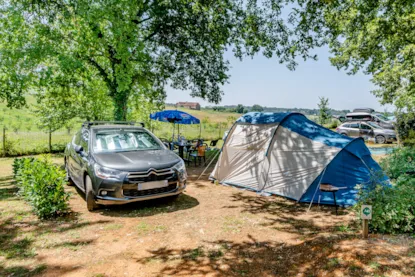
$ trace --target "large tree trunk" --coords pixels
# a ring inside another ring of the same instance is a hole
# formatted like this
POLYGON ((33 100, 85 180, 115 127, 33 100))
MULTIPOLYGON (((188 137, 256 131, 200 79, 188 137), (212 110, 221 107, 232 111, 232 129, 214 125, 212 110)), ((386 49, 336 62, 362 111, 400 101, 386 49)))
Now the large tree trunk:
POLYGON ((114 105, 114 120, 117 121, 126 121, 127 117, 128 98, 129 94, 128 92, 116 92, 113 97, 114 105))

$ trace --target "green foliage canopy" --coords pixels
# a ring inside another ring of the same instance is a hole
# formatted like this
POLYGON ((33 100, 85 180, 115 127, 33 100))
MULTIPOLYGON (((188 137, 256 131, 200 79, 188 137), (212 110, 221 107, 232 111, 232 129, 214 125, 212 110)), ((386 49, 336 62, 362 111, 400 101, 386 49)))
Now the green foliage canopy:
POLYGON ((331 63, 339 69, 345 69, 350 74, 354 74, 361 70, 365 73, 373 76, 372 81, 378 87, 372 92, 381 99, 382 104, 394 104, 400 110, 415 113, 415 7, 413 1, 388 1, 384 0, 344 1, 333 0, 311 1, 301 1, 289 18, 297 25, 295 32, 297 36, 303 36, 307 37, 312 34, 311 44, 318 46, 325 44, 329 46, 332 53, 331 63))
POLYGON ((252 106, 251 111, 254 112, 261 112, 265 109, 263 107, 257 104, 256 104, 252 106))
POLYGON ((189 90, 191 95, 216 103, 220 102, 222 93, 220 88, 228 79, 228 63, 223 57, 224 52, 231 47, 236 57, 253 56, 260 51, 267 57, 278 57, 279 62, 288 64, 290 69, 296 65, 295 57, 311 58, 307 51, 314 45, 306 36, 295 37, 295 28, 289 28, 282 15, 282 8, 291 1, 264 0, 260 1, 220 0, 211 1, 169 0, 164 1, 148 0, 114 0, 104 1, 66 0, 46 1, 24 0, 0 0, 0 99, 6 100, 10 107, 23 106, 25 93, 37 90, 52 83, 75 89, 95 79, 100 79, 99 85, 104 87, 114 106, 114 116, 116 120, 126 120, 129 100, 134 95, 143 96, 147 99, 157 99, 165 95, 164 88, 169 85, 177 89, 189 90))

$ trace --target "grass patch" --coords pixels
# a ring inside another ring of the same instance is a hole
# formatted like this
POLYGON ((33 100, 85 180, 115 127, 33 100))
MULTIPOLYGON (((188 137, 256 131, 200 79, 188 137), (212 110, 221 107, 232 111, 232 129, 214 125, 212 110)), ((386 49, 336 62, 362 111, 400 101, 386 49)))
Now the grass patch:
POLYGON ((348 225, 342 225, 344 224, 337 226, 335 227, 336 231, 340 232, 344 232, 347 233, 352 231, 352 228, 348 225))
POLYGON ((137 226, 137 231, 139 235, 146 235, 152 233, 163 232, 167 231, 168 228, 166 226, 160 225, 151 225, 144 222, 140 222, 137 226))
POLYGON ((203 248, 203 247, 200 246, 187 252, 182 255, 182 258, 185 259, 195 260, 200 257, 205 257, 205 252, 203 248))
POLYGON ((62 243, 61 246, 62 247, 66 248, 73 251, 77 251, 82 247, 90 243, 86 242, 64 242, 66 243, 62 243))
POLYGON ((325 269, 331 269, 340 265, 340 260, 337 258, 331 258, 331 260, 330 258, 325 266, 325 269))
POLYGON ((112 223, 114 224, 109 224, 105 226, 104 225, 104 230, 118 230, 123 228, 123 224, 117 223, 112 223))
POLYGON ((377 270, 381 265, 377 262, 370 262, 369 265, 369 267, 375 270, 377 270))
POLYGON ((0 252, 0 256, 4 256, 7 259, 20 259, 31 258, 37 255, 31 247, 34 239, 26 237, 22 239, 18 240, 11 240, 13 236, 6 234, 2 234, 4 235, 0 235, 0 242, 1 246, 0 252))
POLYGON ((208 252, 208 256, 209 258, 214 260, 218 259, 224 255, 225 254, 221 251, 223 250, 218 249, 220 250, 211 250, 208 252))
POLYGON ((224 222, 222 228, 224 232, 231 233, 239 233, 244 222, 242 220, 232 216, 228 216, 224 217, 224 222))
POLYGON ((35 276, 40 274, 46 270, 47 266, 43 264, 37 266, 33 269, 32 270, 22 266, 16 266, 5 268, 3 272, 5 274, 3 275, 1 270, 2 266, 0 264, 0 275, 4 276, 23 276, 28 277, 35 276))

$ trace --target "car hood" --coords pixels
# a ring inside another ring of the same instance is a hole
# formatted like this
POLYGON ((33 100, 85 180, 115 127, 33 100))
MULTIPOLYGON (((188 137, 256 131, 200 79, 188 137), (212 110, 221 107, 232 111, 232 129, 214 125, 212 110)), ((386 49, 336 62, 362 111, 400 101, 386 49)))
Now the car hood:
POLYGON ((96 162, 100 165, 109 168, 124 171, 146 171, 151 168, 156 169, 162 169, 166 168, 171 167, 176 164, 180 161, 180 157, 171 151, 166 149, 160 150, 138 151, 123 152, 105 153, 95 153, 94 156, 96 162))

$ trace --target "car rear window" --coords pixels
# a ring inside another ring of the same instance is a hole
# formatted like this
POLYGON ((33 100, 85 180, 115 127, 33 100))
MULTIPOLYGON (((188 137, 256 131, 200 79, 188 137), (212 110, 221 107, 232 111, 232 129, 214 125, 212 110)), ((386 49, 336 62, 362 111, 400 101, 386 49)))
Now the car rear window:
POLYGON ((94 138, 93 145, 94 152, 125 152, 130 151, 151 150, 155 150, 162 149, 162 147, 159 143, 153 136, 148 133, 144 131, 130 130, 106 130, 104 131, 100 131, 96 133, 94 138))

